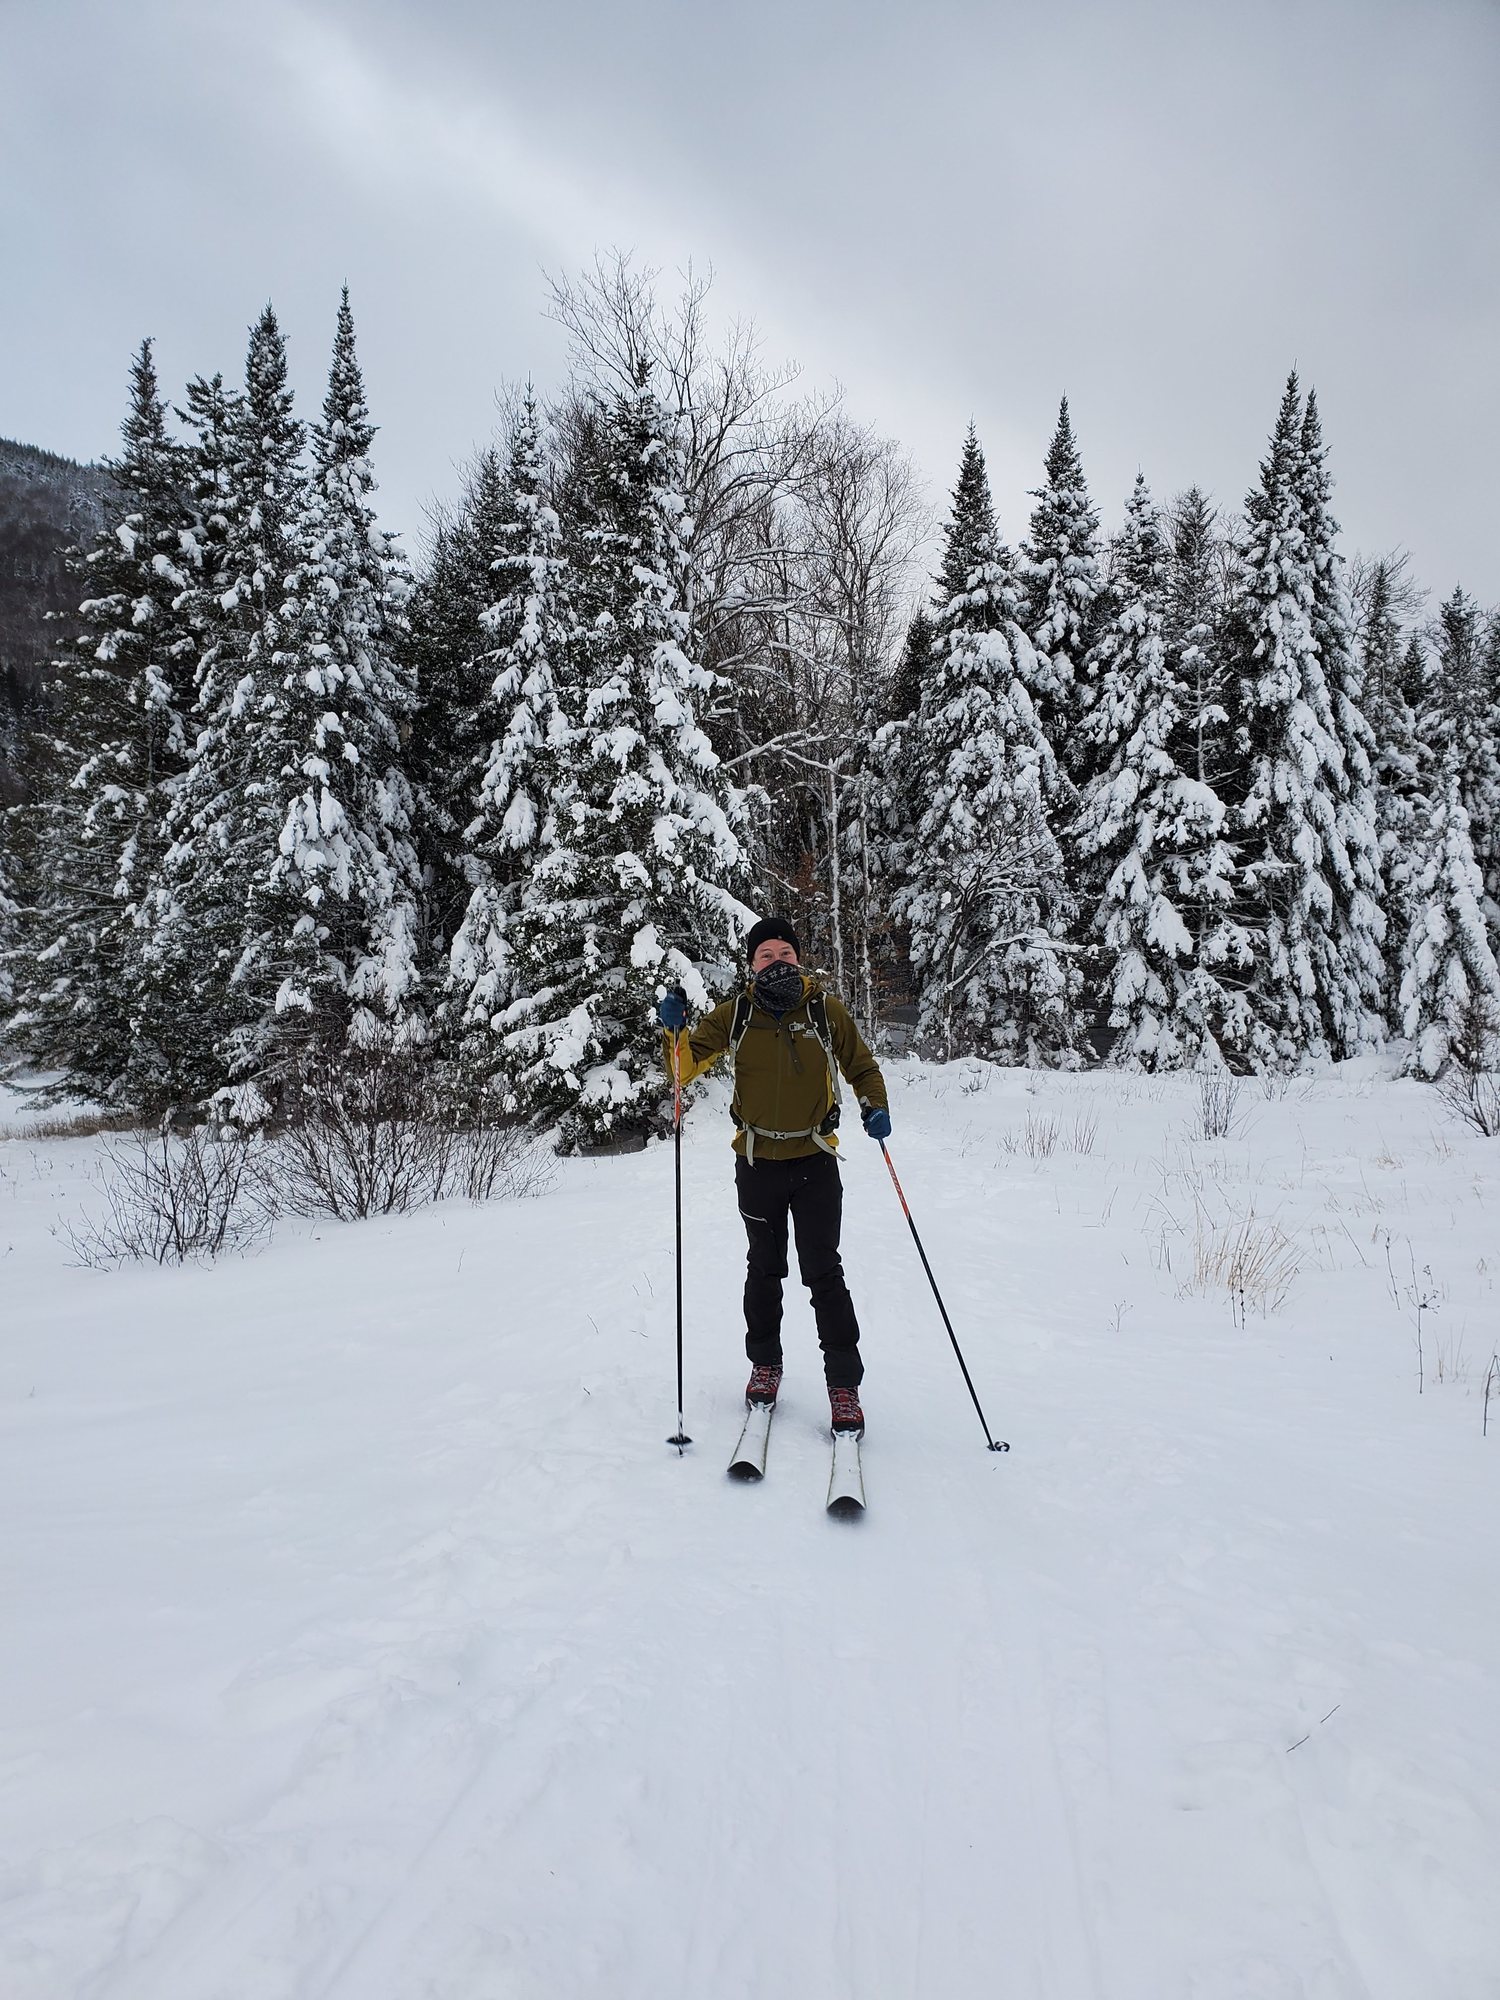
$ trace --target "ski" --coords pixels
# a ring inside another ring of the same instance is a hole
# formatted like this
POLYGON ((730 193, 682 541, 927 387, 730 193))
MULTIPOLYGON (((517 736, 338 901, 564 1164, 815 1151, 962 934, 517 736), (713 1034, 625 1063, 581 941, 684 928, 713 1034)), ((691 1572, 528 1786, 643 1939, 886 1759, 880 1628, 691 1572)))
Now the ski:
POLYGON ((770 1426, 775 1405, 771 1403, 753 1403, 748 1405, 743 1429, 728 1468, 729 1477, 744 1481, 758 1481, 765 1473, 770 1426))
POLYGON ((839 1518, 854 1518, 863 1514, 865 1499, 861 1465, 859 1432, 851 1431, 834 1432, 831 1470, 826 1511, 839 1518))

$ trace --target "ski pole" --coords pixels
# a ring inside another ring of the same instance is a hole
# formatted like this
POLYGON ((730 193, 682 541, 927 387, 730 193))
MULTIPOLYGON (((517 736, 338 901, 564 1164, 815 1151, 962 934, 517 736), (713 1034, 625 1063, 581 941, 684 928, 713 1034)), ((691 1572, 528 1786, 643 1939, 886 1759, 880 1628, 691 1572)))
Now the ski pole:
POLYGON ((682 1184, 681 1151, 682 1103, 680 1053, 677 1034, 674 1030, 672 1039, 673 1055, 673 1078, 676 1292, 676 1346, 678 1425, 677 1433, 666 1441, 681 1454, 692 1441, 685 1433, 684 1412, 682 1184))
POLYGON ((994 1439, 986 1420, 950 1319, 946 1309, 885 1141, 880 1140, 881 1150, 917 1248, 965 1382, 984 1431, 988 1448, 991 1452, 1009 1452, 1009 1443, 994 1439))

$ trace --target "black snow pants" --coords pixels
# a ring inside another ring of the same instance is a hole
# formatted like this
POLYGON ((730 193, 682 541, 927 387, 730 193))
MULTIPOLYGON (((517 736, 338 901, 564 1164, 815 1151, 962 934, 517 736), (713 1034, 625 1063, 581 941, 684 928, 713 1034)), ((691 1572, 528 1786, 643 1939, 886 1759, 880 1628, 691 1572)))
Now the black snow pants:
POLYGON ((839 1249, 843 1189, 835 1157, 821 1152, 813 1156, 788 1160, 735 1161, 738 1202, 749 1242, 744 1300, 747 1354, 753 1366, 781 1364, 782 1283, 788 1272, 788 1223, 794 1228, 801 1279, 811 1295, 827 1382, 832 1386, 858 1388, 863 1375, 857 1318, 845 1281, 839 1249))

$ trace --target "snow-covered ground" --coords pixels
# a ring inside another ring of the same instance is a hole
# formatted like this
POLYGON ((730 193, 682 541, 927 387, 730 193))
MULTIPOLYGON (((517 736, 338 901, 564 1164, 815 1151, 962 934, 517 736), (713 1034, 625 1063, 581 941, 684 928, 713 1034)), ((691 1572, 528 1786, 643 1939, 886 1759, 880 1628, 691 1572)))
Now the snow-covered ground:
POLYGON ((287 1224, 257 1253, 189 1269, 74 1269, 50 1227, 84 1207, 97 1140, 0 1142, 0 1990, 3 2000, 887 2000, 1495 2000, 1500 1969, 1500 1395, 1481 1436, 1482 1382, 1500 1333, 1500 1145, 1463 1133, 1424 1089, 1362 1064, 1269 1098, 1246 1085, 1239 1138, 1194 1140, 1195 1083, 893 1065, 894 1156, 1005 1458, 988 1454, 875 1146, 847 1142, 846 1257, 865 1328, 868 1516, 855 1525, 825 1518, 826 1417, 806 1296, 790 1286, 787 1380, 763 1486, 725 1480, 744 1375, 736 1313, 742 1257, 721 1098, 696 1105, 686 1137, 688 1456, 673 1453, 672 1152, 562 1165, 538 1198, 353 1226, 287 1224), (1205 1268, 1244 1218, 1287 1267, 1285 1303, 1264 1315, 1205 1268), (1420 1395, 1413 1287, 1426 1298, 1420 1395))

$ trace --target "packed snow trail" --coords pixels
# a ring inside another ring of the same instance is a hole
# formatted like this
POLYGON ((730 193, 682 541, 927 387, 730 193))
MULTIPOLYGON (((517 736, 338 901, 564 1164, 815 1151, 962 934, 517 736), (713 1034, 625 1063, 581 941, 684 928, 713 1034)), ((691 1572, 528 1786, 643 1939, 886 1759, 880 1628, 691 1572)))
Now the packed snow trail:
MULTIPOLYGON (((1500 1741, 1496 1451, 1462 1391, 1414 1393, 1409 1338, 1369 1245, 1307 1275, 1282 1313, 1237 1329, 1225 1299, 1184 1298, 1159 1267, 1182 1104, 1086 1080, 1110 1124, 1087 1156, 1032 1162, 999 1143, 1036 1105, 1019 1076, 974 1091, 913 1065, 896 1073, 900 1169, 1005 1457, 988 1454, 878 1155, 853 1137, 846 1168, 847 1268, 866 1331, 869 1513, 855 1525, 823 1517, 829 1445, 811 1314, 790 1284, 786 1374, 765 1481, 727 1480, 745 1376, 736 1313, 742 1258, 720 1106, 697 1109, 688 1130, 688 1455, 663 1445, 675 1408, 670 1151, 565 1166, 537 1201, 288 1233, 261 1254, 206 1270, 75 1272, 47 1239, 76 1151, 4 1146, 7 1265, 20 1311, 0 1343, 6 1650, 0 1694, 0 1992, 14 2000, 562 2000, 590 1995, 1075 2000, 1495 2000, 1500 1741)), ((1426 1147, 1430 1100, 1385 1085, 1374 1115, 1330 1083, 1318 1103, 1267 1107, 1259 1146, 1288 1227, 1345 1246, 1373 1146, 1426 1147)), ((1450 1312, 1485 1309, 1497 1168, 1481 1148, 1443 1165, 1432 1219, 1403 1178, 1404 1226, 1442 1243, 1450 1312)))

